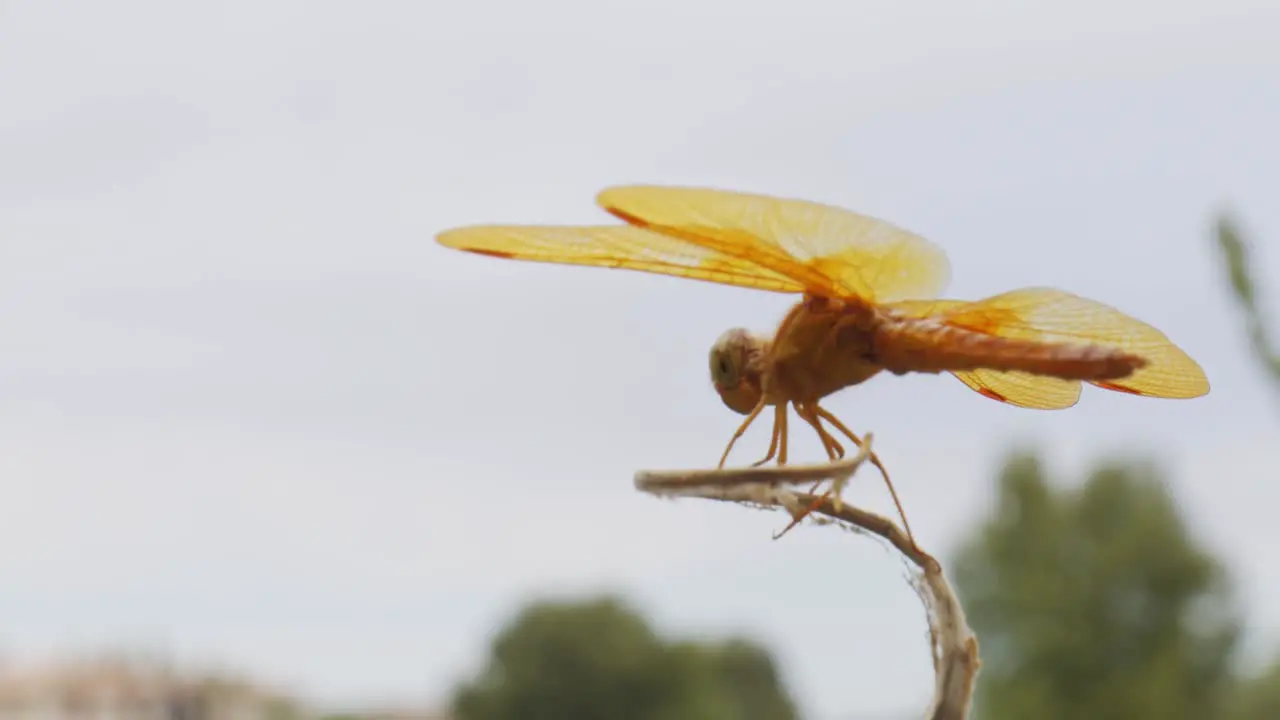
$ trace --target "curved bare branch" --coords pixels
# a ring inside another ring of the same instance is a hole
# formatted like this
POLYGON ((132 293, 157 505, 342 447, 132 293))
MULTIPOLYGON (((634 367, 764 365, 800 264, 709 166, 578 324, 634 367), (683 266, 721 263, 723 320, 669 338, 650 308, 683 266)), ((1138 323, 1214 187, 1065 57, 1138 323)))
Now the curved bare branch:
POLYGON ((871 533, 887 541, 917 568, 916 588, 925 606, 930 628, 932 658, 935 671, 935 691, 927 717, 931 720, 964 720, 968 717, 979 664, 977 640, 967 623, 963 609, 939 562, 917 545, 890 519, 849 505, 836 498, 791 491, 791 486, 829 480, 837 487, 843 485, 869 459, 872 436, 867 434, 859 453, 842 460, 816 465, 701 470, 641 471, 635 475, 635 488, 653 495, 695 497, 785 510, 794 517, 810 507, 823 520, 871 533))

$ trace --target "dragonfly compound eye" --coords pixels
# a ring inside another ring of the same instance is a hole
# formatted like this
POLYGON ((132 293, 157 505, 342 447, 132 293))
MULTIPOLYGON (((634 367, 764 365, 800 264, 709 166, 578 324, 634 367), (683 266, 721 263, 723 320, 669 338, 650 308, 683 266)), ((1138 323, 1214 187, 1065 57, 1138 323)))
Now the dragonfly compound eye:
POLYGON ((749 373, 750 359, 757 349, 758 341, 748 330, 741 328, 734 328, 723 333, 715 342, 710 352, 710 370, 713 381, 721 391, 731 389, 742 383, 749 373))
POLYGON ((724 388, 733 386, 737 383, 739 374, 738 370, 729 350, 717 346, 711 351, 710 364, 710 369, 713 382, 719 387, 724 388))

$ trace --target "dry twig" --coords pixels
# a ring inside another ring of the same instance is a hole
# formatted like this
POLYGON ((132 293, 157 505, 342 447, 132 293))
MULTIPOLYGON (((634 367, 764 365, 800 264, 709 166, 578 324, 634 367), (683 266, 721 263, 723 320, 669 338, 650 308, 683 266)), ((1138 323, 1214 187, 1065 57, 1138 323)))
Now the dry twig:
POLYGON ((936 559, 920 548, 891 520, 832 498, 791 491, 788 486, 832 480, 837 487, 847 481, 870 456, 871 435, 867 434, 859 452, 849 458, 820 465, 672 471, 640 471, 635 476, 636 489, 660 496, 687 496, 740 503, 760 507, 785 509, 794 517, 810 506, 826 521, 872 533, 889 542, 921 572, 915 586, 925 605, 930 628, 932 657, 936 678, 934 695, 927 717, 931 720, 965 720, 968 716, 979 663, 977 641, 967 624, 962 607, 936 559))

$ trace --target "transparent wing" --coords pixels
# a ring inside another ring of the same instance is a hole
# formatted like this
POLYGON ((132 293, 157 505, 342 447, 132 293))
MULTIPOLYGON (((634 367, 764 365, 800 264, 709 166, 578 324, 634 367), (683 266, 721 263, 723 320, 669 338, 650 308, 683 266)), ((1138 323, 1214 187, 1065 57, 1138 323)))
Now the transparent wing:
MULTIPOLYGON (((1005 372, 982 369, 981 370, 953 372, 952 374, 971 389, 991 399, 1020 407, 1038 409, 1063 409, 1075 405, 1078 401, 1082 386, 1079 381, 1056 378, 1019 372, 1005 372)), ((959 308, 973 305, 970 301, 952 300, 918 300, 894 303, 888 306, 892 310, 915 317, 942 316, 959 308)))
POLYGON ((1028 288, 1009 292, 974 302, 953 306, 941 313, 939 319, 951 324, 1001 337, 1056 343, 1083 343, 1111 348, 1135 354, 1147 360, 1149 364, 1121 380, 1095 382, 1091 384, 1111 390, 1161 398, 1190 398, 1202 396, 1209 391, 1209 383, 1202 369, 1195 361, 1157 329, 1102 303, 1050 288, 1028 288))
POLYGON ((649 186, 626 186, 607 189, 599 194, 596 201, 609 212, 631 224, 681 238, 774 271, 797 281, 811 294, 833 297, 856 297, 876 304, 911 298, 932 298, 942 291, 950 279, 950 265, 945 253, 936 245, 922 237, 878 219, 820 203, 709 189, 649 186))
POLYGON ((435 237, 444 246, 475 253, 503 258, 562 264, 609 267, 682 277, 729 285, 779 292, 803 293, 804 285, 791 277, 760 266, 748 260, 729 255, 673 237, 626 225, 593 227, 519 226, 473 226, 447 230, 435 237))
POLYGON ((985 370, 955 372, 954 375, 970 388, 989 398, 1020 407, 1038 409, 1062 409, 1071 407, 1078 402, 1082 386, 1081 382, 1018 372, 1005 372, 985 370))

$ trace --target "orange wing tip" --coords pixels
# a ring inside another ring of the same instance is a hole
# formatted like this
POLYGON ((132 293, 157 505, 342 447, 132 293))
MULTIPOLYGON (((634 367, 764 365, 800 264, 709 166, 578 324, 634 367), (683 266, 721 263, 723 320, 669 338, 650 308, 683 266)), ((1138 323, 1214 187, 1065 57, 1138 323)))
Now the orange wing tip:
POLYGON ((435 235, 436 242, 447 247, 461 249, 465 249, 465 243, 463 239, 468 233, 467 228, 453 228, 455 229, 446 230, 439 232, 435 235))
POLYGON ((1177 385, 1173 388, 1161 387, 1144 388, 1131 386, 1123 382, 1099 381, 1092 381, 1091 384, 1102 389, 1139 396, 1166 399, 1192 399, 1205 396, 1209 393, 1209 385, 1207 379, 1202 378, 1199 383, 1184 385, 1177 385))
POLYGON ((614 207, 603 205, 606 212, 615 217, 633 226, 645 229, 655 229, 653 225, 641 218, 614 207))
POLYGON ((515 253, 482 246, 477 240, 477 230, 483 230, 488 228, 457 228, 440 232, 435 236, 436 242, 443 246, 462 251, 475 254, 506 259, 513 259, 517 257, 515 253))
POLYGON ((1118 383, 1103 381, 1098 381, 1093 383, 1096 386, 1108 390, 1136 395, 1146 395, 1142 391, 1131 388, 1118 383))
POLYGON ((982 396, 1001 402, 1008 402, 1008 398, 1004 395, 992 389, 986 387, 982 387, 977 390, 982 396))
POLYGON ((515 254, 508 252, 494 250, 470 248, 457 248, 463 251, 479 255, 494 257, 504 259, 515 259, 515 254))

